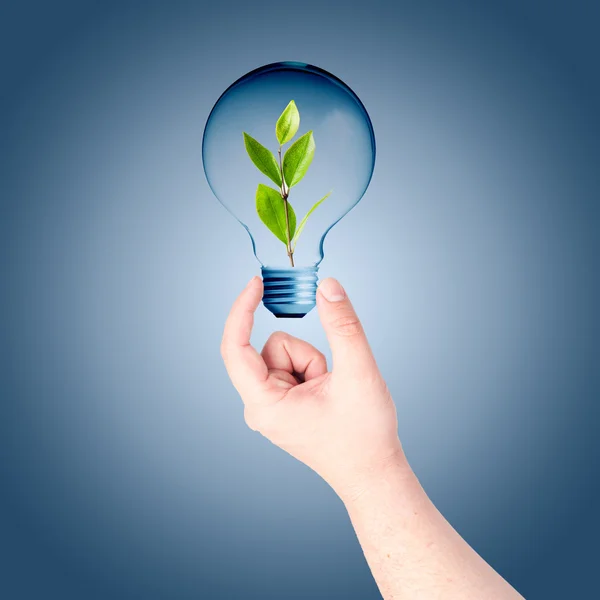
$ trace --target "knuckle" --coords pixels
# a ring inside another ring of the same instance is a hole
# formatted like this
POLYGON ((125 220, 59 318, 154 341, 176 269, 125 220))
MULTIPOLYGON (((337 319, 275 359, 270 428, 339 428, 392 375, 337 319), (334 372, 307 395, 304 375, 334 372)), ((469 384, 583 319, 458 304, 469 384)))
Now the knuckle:
POLYGON ((251 430, 255 431, 259 431, 260 427, 260 419, 255 410, 250 410, 247 406, 244 410, 244 419, 246 424, 251 430))
POLYGON ((227 360, 228 351, 227 346, 226 340, 224 339, 223 339, 220 346, 220 353, 223 360, 227 360))
POLYGON ((362 330, 361 324, 357 316, 352 314, 347 314, 335 318, 330 324, 333 331, 338 335, 346 337, 353 337, 361 334, 362 330))
POLYGON ((315 364, 318 365, 326 371, 327 371, 327 359, 326 357, 323 353, 319 352, 315 360, 315 364))
POLYGON ((274 416, 268 406, 246 406, 244 409, 244 421, 246 421, 246 425, 253 431, 257 431, 268 438, 275 430, 275 424, 273 420, 274 416))
POLYGON ((271 420, 272 420, 266 407, 245 407, 244 412, 244 418, 247 426, 252 430, 260 433, 266 436, 272 428, 270 424, 271 420))
POLYGON ((289 338, 288 334, 282 331, 274 331, 269 337, 267 343, 275 344, 283 342, 289 338))

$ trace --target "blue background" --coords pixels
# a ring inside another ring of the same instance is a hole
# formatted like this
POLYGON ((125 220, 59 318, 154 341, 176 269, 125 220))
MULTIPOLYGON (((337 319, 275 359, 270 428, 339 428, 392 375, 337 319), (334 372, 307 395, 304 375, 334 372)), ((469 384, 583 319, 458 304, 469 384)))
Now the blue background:
MULTIPOLYGON (((358 93, 372 117, 379 151, 373 182, 362 202, 328 236, 321 276, 334 275, 344 283, 359 312, 398 407, 401 437, 412 465, 440 510, 477 551, 528 598, 592 597, 597 563, 599 357, 598 353, 599 139, 598 12, 590 2, 412 3, 372 0, 362 4, 307 1, 300 3, 11 2, 0 8, 0 150, 2 354, 0 421, 0 597, 9 599, 378 598, 378 594, 341 502, 315 474, 245 427, 240 401, 228 381, 218 353, 222 325, 233 298, 258 268, 245 232, 212 197, 201 168, 201 138, 207 115, 220 93, 236 78, 259 65, 281 60, 306 61, 335 73, 358 93)), ((299 322, 280 322, 261 307, 253 340, 259 345, 280 326, 326 349, 315 311, 299 322)))

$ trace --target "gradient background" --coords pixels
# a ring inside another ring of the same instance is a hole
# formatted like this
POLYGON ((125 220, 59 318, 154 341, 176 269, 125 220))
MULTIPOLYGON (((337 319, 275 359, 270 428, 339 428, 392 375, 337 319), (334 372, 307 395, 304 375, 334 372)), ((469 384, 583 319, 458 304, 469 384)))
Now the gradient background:
MULTIPOLYGON (((317 476, 244 426, 240 400, 230 385, 219 356, 220 330, 234 296, 258 269, 246 233, 212 197, 201 167, 201 136, 211 105, 233 80, 261 64, 282 60, 308 61, 334 73, 356 90, 372 117, 379 149, 374 179, 363 201, 330 233, 320 274, 340 277, 356 305, 399 409, 401 437, 410 460, 427 491, 451 523, 493 566, 529 598, 589 598, 597 591, 598 483, 598 373, 599 139, 598 12, 591 3, 391 3, 245 3, 13 2, 0 8, 0 149, 2 352, 0 435, 0 597, 9 599, 378 598, 378 594, 341 502, 317 476)), ((277 321, 261 307, 253 340, 260 346, 272 331, 281 327, 326 348, 315 311, 299 322, 277 321)))

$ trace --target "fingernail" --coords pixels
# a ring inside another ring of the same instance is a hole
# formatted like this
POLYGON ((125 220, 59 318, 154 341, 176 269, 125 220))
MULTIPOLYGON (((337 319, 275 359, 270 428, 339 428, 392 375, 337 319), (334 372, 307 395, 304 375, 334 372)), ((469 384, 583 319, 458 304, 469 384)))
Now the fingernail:
POLYGON ((344 289, 338 281, 332 278, 327 278, 321 282, 318 288, 321 293, 325 298, 328 302, 338 302, 344 300, 346 296, 344 289))
POLYGON ((250 288, 253 284, 255 284, 258 279, 258 276, 254 276, 248 283, 246 287, 246 288, 250 288))

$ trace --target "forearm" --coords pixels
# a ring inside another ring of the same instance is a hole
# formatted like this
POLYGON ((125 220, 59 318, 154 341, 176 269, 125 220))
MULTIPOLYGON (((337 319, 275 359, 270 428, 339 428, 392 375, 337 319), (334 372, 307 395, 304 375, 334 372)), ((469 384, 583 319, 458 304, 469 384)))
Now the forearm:
POLYGON ((424 598, 436 598, 470 600, 522 598, 519 594, 482 559, 458 534, 447 522, 429 499, 403 457, 398 457, 340 496, 344 502, 373 575, 385 600, 424 598))

